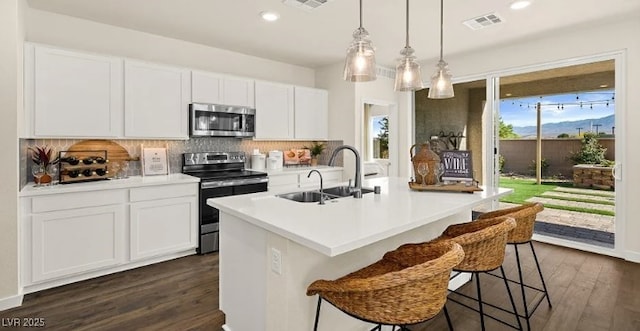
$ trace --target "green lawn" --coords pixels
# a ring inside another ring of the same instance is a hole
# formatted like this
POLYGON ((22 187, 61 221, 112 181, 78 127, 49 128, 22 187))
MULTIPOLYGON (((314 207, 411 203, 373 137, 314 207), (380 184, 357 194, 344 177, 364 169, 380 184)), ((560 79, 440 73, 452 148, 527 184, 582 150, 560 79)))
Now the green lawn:
POLYGON ((554 190, 559 185, 555 184, 548 184, 544 183, 540 185, 537 185, 535 179, 517 179, 501 177, 500 180, 500 187, 511 188, 515 191, 513 193, 501 199, 500 201, 519 204, 527 203, 527 199, 537 196, 541 196, 545 192, 554 190))
MULTIPOLYGON (((512 188, 515 192, 499 200, 502 202, 521 204, 527 203, 527 199, 534 197, 542 197, 543 192, 552 191, 559 186, 570 186, 570 184, 558 183, 543 183, 537 186, 535 179, 525 179, 500 177, 500 187, 512 188)), ((574 211, 595 214, 614 216, 614 213, 607 211, 558 205, 545 204, 546 208, 574 211)), ((569 199, 565 198, 566 200, 587 202, 605 204, 610 205, 610 202, 590 201, 586 201, 582 199, 569 199)), ((596 197, 598 194, 594 194, 596 197)))

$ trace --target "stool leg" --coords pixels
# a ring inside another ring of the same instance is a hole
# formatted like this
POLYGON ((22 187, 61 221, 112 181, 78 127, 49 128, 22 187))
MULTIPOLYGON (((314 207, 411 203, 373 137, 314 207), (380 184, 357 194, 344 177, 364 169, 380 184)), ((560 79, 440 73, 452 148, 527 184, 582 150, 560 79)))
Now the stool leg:
POLYGON ((485 331, 484 315, 483 308, 483 304, 482 300, 481 291, 480 279, 479 274, 474 272, 473 274, 475 275, 476 279, 477 290, 478 298, 479 311, 480 315, 482 331, 485 331))
POLYGON ((504 271, 504 270, 503 266, 500 266, 501 273, 508 293, 513 310, 515 316, 517 321, 518 327, 519 330, 523 330, 521 322, 517 312, 516 306, 508 283, 508 280, 504 271))
POLYGON ((319 315, 320 311, 321 303, 322 298, 319 295, 318 299, 318 303, 317 306, 315 319, 314 326, 314 331, 317 331, 319 319, 319 315))
POLYGON ((533 244, 530 240, 529 242, 534 259, 543 287, 546 297, 549 307, 551 308, 552 306, 544 278, 542 274, 540 266, 537 257, 533 244))
POLYGON ((453 328, 451 320, 447 309, 446 304, 445 304, 443 309, 447 322, 449 330, 449 331, 453 331, 453 328))
POLYGON ((524 308, 524 317, 526 320, 527 326, 527 330, 531 330, 529 318, 530 318, 526 296, 525 291, 525 289, 523 277, 519 255, 518 244, 514 245, 514 246, 518 271, 520 285, 522 297, 524 308))

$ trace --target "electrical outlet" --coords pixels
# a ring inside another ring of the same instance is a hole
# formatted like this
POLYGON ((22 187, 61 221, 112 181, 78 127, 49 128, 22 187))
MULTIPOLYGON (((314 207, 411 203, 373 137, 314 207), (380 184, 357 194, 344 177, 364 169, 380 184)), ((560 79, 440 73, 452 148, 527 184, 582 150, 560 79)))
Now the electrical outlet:
POLYGON ((277 274, 280 275, 282 274, 282 259, 281 252, 277 249, 272 247, 271 251, 272 255, 271 256, 271 270, 277 274))

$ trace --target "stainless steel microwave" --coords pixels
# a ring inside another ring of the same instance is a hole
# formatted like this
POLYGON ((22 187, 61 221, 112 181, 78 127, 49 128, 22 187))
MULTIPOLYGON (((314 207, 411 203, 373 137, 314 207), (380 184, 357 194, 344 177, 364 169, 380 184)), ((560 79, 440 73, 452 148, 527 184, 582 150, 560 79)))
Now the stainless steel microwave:
POLYGON ((189 116, 190 136, 195 137, 209 137, 213 136, 234 137, 251 137, 255 136, 255 109, 243 107, 212 104, 192 103, 189 107, 189 116))

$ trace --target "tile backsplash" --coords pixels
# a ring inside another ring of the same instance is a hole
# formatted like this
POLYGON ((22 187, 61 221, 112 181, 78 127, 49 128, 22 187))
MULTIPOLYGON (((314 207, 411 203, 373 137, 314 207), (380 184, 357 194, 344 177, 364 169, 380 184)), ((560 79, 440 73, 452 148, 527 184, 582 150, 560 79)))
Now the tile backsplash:
MULTIPOLYGON (((256 149, 265 154, 271 150, 286 150, 294 148, 301 148, 311 145, 312 141, 256 141, 248 139, 226 138, 192 138, 188 140, 113 140, 127 150, 131 156, 139 156, 141 152, 141 146, 152 147, 168 147, 169 157, 169 169, 171 173, 180 173, 182 165, 182 153, 194 152, 220 151, 224 152, 233 151, 242 151, 249 155, 256 149)), ((21 188, 25 186, 27 182, 33 180, 31 176, 27 171, 27 166, 31 164, 28 148, 32 146, 45 146, 52 147, 56 153, 68 149, 74 144, 81 141, 81 139, 20 139, 20 182, 21 188)), ((327 164, 330 156, 334 149, 342 144, 341 140, 324 141, 326 148, 318 160, 318 164, 327 164)), ((140 161, 130 162, 129 175, 133 176, 142 174, 140 161)), ((335 165, 342 165, 342 154, 340 154, 335 165)), ((246 168, 251 165, 247 161, 246 168)))

